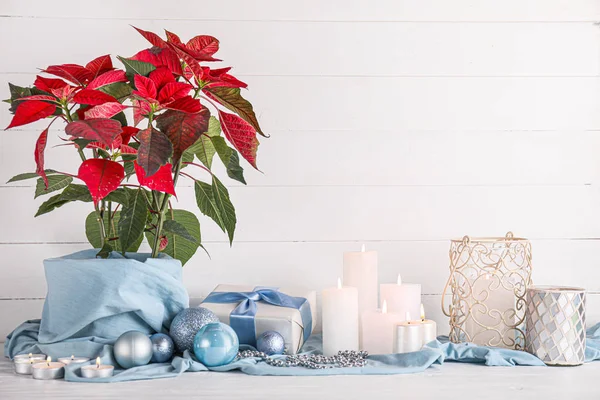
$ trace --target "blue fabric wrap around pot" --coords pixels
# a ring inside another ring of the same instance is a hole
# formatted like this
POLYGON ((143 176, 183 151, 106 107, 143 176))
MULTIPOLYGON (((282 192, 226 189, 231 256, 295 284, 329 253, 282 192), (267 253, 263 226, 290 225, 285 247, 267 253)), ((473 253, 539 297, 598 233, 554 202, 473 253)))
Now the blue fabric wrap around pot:
POLYGON ((8 337, 5 343, 5 355, 12 357, 18 353, 41 352, 56 358, 75 354, 80 356, 95 357, 106 344, 112 344, 123 332, 135 330, 149 334, 168 331, 171 321, 180 311, 189 306, 189 298, 182 281, 182 269, 180 261, 162 254, 157 258, 151 258, 149 254, 129 253, 125 256, 113 251, 107 259, 96 258, 97 250, 89 249, 58 258, 44 260, 44 264, 48 291, 44 305, 41 322, 29 321, 16 328, 8 337))

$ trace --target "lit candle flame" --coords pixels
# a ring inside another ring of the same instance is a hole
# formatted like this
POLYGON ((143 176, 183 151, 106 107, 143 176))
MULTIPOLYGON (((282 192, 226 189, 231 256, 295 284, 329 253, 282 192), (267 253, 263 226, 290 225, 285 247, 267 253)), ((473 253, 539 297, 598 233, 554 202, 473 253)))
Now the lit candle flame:
POLYGON ((71 355, 71 360, 74 360, 74 355, 71 355))
POLYGON ((382 306, 382 314, 386 314, 387 312, 387 302, 388 301, 384 300, 382 306))
POLYGON ((490 278, 490 274, 485 274, 485 280, 489 280, 490 278))
POLYGON ((100 357, 97 357, 96 360, 96 364, 97 368, 99 368, 101 364, 101 362, 100 357))
POLYGON ((362 244, 361 248, 361 252, 365 252, 366 248, 365 250, 365 244, 362 244))
POLYGON ((410 316, 410 312, 406 311, 405 316, 405 318, 408 323, 409 324, 410 324, 410 320, 411 320, 410 316))
POLYGON ((421 319, 423 322, 425 319, 425 313, 423 304, 421 303, 420 307, 421 319))
POLYGON ((342 282, 340 277, 338 277, 337 286, 338 289, 341 289, 342 287, 342 282))
POLYGON ((29 353, 28 357, 31 358, 32 358, 33 354, 31 353, 29 353))
POLYGON ((397 285, 401 285, 402 283, 401 274, 398 274, 397 281, 397 285))
POLYGON ((49 367, 52 360, 52 359, 49 355, 47 358, 47 363, 48 367, 49 367))

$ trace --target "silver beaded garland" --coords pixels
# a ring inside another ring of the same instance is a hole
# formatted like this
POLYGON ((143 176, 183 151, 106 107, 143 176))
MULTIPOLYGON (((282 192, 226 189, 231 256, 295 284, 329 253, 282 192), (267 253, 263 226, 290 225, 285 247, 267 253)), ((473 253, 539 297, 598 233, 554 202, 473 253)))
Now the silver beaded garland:
POLYGON ((364 367, 367 362, 368 352, 364 351, 356 351, 352 350, 344 351, 339 351, 335 356, 311 355, 289 355, 284 358, 275 358, 269 357, 266 353, 258 351, 246 350, 238 353, 238 359, 249 358, 259 358, 268 364, 275 367, 301 367, 311 369, 349 368, 352 367, 364 367))
POLYGON ((218 318, 211 310, 201 307, 195 308, 188 308, 181 311, 173 320, 170 327, 170 335, 180 352, 187 350, 193 353, 193 344, 196 333, 206 324, 216 322, 220 322, 218 318))

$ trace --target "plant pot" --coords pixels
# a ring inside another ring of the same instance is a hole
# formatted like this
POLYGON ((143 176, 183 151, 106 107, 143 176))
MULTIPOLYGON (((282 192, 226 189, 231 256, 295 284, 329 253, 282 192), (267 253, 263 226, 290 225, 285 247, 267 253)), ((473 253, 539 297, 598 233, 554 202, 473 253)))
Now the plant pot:
POLYGON ((111 344, 124 332, 134 330, 148 334, 167 331, 172 319, 183 309, 189 307, 189 298, 182 281, 181 262, 163 254, 156 258, 150 258, 150 254, 128 253, 124 256, 113 251, 108 259, 95 258, 97 250, 89 249, 58 258, 44 260, 44 265, 48 290, 39 327, 39 333, 35 341, 36 326, 24 324, 12 333, 6 346, 11 356, 36 346, 47 354, 59 351, 66 355, 73 354, 70 350, 88 353, 87 348, 97 350, 98 345, 111 344))

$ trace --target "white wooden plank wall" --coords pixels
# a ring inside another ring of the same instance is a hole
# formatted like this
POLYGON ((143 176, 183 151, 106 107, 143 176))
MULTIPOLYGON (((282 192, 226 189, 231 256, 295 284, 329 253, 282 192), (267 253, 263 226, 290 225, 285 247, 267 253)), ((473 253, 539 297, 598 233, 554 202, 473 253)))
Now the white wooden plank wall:
MULTIPOLYGON (((358 249, 361 243, 379 251, 381 281, 393 281, 400 271, 406 281, 423 283, 424 302, 430 314, 445 327, 439 304, 448 269, 448 238, 465 235, 502 235, 508 230, 533 239, 535 283, 579 285, 589 288, 589 322, 600 321, 600 192, 599 188, 600 74, 600 0, 365 0, 289 1, 271 0, 202 2, 189 0, 175 2, 107 0, 93 4, 81 1, 7 0, 0 2, 0 96, 9 97, 6 82, 30 84, 38 67, 68 62, 83 63, 102 53, 129 56, 147 44, 128 24, 151 30, 169 29, 185 37, 206 32, 221 38, 221 56, 250 87, 249 96, 270 139, 261 141, 258 164, 265 174, 247 170, 248 187, 230 183, 239 222, 236 242, 230 249, 223 234, 203 217, 203 239, 213 259, 199 252, 185 268, 185 283, 195 304, 217 283, 294 284, 321 289, 334 283, 341 270, 342 251, 358 249)), ((69 206, 35 220, 33 215, 41 201, 34 201, 31 181, 13 185, 0 184, 0 338, 24 319, 39 317, 46 290, 41 260, 86 248, 82 219, 89 211, 86 205, 69 206)), ((40 124, 0 134, 0 182, 34 168, 32 153, 40 124)), ((67 148, 48 148, 47 166, 74 172, 78 159, 67 148)), ((193 191, 189 184, 178 191, 181 206, 195 209, 193 191)), ((0 126, 7 126, 10 117, 5 106, 0 114, 0 126)), ((59 144, 56 129, 50 144, 59 144)))

